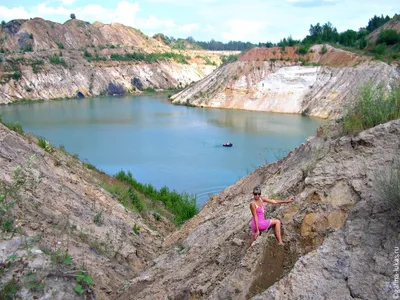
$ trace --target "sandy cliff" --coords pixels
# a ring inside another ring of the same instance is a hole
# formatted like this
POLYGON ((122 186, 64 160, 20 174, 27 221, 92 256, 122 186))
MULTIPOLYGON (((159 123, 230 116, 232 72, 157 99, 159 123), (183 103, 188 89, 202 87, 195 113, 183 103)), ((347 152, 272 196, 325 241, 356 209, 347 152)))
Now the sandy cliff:
POLYGON ((316 299, 385 299, 393 292, 392 281, 391 257, 399 237, 398 213, 390 209, 388 203, 382 200, 376 192, 376 173, 388 171, 394 158, 399 157, 400 121, 396 120, 352 136, 337 137, 334 129, 327 128, 290 153, 287 157, 276 163, 260 167, 210 200, 198 215, 185 224, 181 230, 169 236, 163 246, 172 246, 167 252, 157 258, 154 265, 132 280, 132 285, 121 299, 130 299, 130 295, 135 294, 135 299, 164 299, 168 297, 175 299, 246 299, 268 289, 255 299, 300 299, 314 295, 316 299), (293 204, 269 207, 268 216, 283 219, 285 248, 279 248, 272 233, 263 234, 251 248, 246 251, 246 244, 250 234, 250 215, 249 204, 252 188, 256 185, 261 185, 263 194, 284 199, 292 194, 298 196, 293 204))
POLYGON ((312 116, 324 118, 335 118, 341 115, 345 106, 353 100, 362 84, 370 82, 383 82, 390 84, 399 78, 399 73, 395 66, 390 66, 385 63, 376 61, 328 46, 326 54, 321 52, 323 45, 314 45, 307 55, 297 55, 294 48, 288 47, 284 51, 280 48, 258 48, 252 49, 241 57, 235 62, 222 66, 203 79, 172 97, 173 103, 206 107, 228 108, 286 113, 300 113, 304 112, 312 116))
POLYGON ((158 40, 148 37, 136 29, 115 23, 111 24, 104 24, 97 22, 93 24, 78 20, 70 20, 62 24, 56 23, 38 18, 30 20, 14 20, 0 26, 0 104, 9 103, 20 100, 28 100, 70 98, 90 96, 137 93, 146 88, 157 89, 181 89, 211 73, 221 61, 220 57, 226 53, 220 52, 193 50, 183 51, 172 49, 158 40), (172 54, 179 58, 170 57, 153 60, 125 59, 121 57, 134 53, 149 54, 172 54), (111 55, 120 55, 118 59, 111 59, 111 55))

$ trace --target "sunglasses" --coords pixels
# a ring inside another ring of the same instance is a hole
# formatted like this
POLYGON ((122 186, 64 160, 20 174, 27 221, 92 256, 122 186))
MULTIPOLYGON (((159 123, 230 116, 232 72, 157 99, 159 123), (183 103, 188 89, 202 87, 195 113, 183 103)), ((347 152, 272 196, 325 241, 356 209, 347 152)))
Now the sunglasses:
POLYGON ((255 195, 256 197, 256 195, 260 196, 262 194, 260 193, 253 193, 253 195, 255 195))

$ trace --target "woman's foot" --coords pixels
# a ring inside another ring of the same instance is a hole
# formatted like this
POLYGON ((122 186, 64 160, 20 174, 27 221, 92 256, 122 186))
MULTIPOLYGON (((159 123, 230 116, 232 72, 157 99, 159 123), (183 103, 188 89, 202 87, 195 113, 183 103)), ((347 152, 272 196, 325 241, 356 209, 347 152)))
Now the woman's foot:
POLYGON ((278 245, 279 246, 284 246, 284 243, 283 242, 279 242, 278 245))

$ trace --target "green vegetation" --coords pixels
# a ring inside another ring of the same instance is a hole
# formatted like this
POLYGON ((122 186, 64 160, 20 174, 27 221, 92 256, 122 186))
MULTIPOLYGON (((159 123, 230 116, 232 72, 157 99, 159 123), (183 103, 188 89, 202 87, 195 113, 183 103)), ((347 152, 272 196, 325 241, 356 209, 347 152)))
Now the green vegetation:
POLYGON ((381 43, 381 44, 376 45, 373 49, 372 51, 377 54, 381 54, 380 55, 384 53, 386 49, 386 45, 385 43, 381 43))
MULTIPOLYGON (((7 124, 5 123, 4 125, 9 128, 9 129, 18 133, 21 135, 24 135, 24 131, 23 131, 21 123, 17 122, 13 122, 15 123, 7 124)), ((0 121, 1 123, 1 119, 0 121)))
POLYGON ((39 66, 44 64, 44 61, 40 59, 33 59, 29 60, 29 62, 32 68, 33 73, 38 73, 40 71, 40 67, 39 66))
POLYGON ((61 65, 65 67, 67 67, 67 65, 64 59, 59 56, 60 55, 55 54, 49 58, 50 63, 57 65, 61 65))
POLYGON ((400 161, 398 158, 393 160, 389 169, 381 171, 376 173, 375 178, 376 176, 376 188, 380 198, 384 201, 387 201, 392 208, 400 212, 400 161))
POLYGON ((99 226, 103 225, 103 211, 101 210, 97 212, 94 218, 94 220, 93 220, 96 225, 99 226))
POLYGON ((45 150, 46 152, 51 153, 55 150, 54 149, 53 147, 48 141, 41 137, 38 137, 38 146, 45 150))
POLYGON ((0 299, 4 299, 8 300, 15 299, 16 295, 16 294, 20 288, 20 287, 17 280, 13 277, 12 279, 7 282, 1 284, 0 289, 0 299))
POLYGON ((35 155, 32 155, 27 163, 27 166, 18 166, 13 172, 13 177, 11 183, 7 184, 6 182, 0 181, 0 227, 2 232, 7 233, 13 233, 17 231, 17 228, 14 223, 15 219, 13 210, 16 204, 18 205, 23 204, 19 193, 22 189, 29 188, 33 189, 38 180, 33 174, 32 169, 35 159, 35 155))
POLYGON ((388 121, 400 118, 400 87, 398 83, 389 94, 382 85, 374 86, 370 83, 361 87, 360 92, 353 105, 351 106, 343 119, 343 128, 345 133, 349 133, 364 130, 388 121))
POLYGON ((386 30, 382 30, 379 35, 377 40, 377 44, 384 43, 387 45, 393 45, 400 41, 400 34, 398 34, 396 30, 392 29, 388 29, 386 30))
POLYGON ((300 45, 300 46, 296 51, 297 54, 301 54, 303 55, 307 54, 310 48, 310 44, 306 43, 308 44, 304 44, 300 45))
POLYGON ((169 211, 171 211, 175 216, 175 223, 179 225, 192 217, 197 214, 196 200, 194 196, 191 196, 186 193, 179 194, 176 190, 171 191, 166 187, 162 187, 159 191, 150 184, 142 184, 136 181, 132 176, 131 172, 126 173, 123 171, 121 171, 116 174, 116 178, 125 182, 129 184, 136 190, 142 193, 146 196, 154 201, 161 201, 169 211))
POLYGON ((232 55, 222 55, 221 58, 222 64, 228 64, 228 63, 236 61, 239 55, 235 55, 231 54, 232 55))
POLYGON ((322 55, 326 53, 327 53, 328 50, 327 49, 326 45, 323 45, 323 46, 320 51, 320 55, 322 55))
POLYGON ((124 55, 118 54, 112 54, 110 55, 110 59, 116 61, 127 61, 131 60, 144 61, 149 63, 153 63, 159 61, 164 61, 170 59, 171 59, 179 63, 185 64, 189 63, 187 61, 188 57, 184 56, 184 55, 171 52, 157 53, 152 53, 148 54, 144 53, 138 53, 135 52, 131 53, 125 53, 124 55))
POLYGON ((71 265, 72 263, 72 259, 68 252, 69 251, 64 251, 60 249, 57 249, 57 250, 50 253, 51 260, 53 264, 58 265, 63 265, 61 264, 67 265, 71 265))
POLYGON ((58 40, 56 43, 59 49, 64 49, 64 45, 60 42, 58 40))
POLYGON ((140 233, 140 226, 138 226, 135 222, 132 228, 133 232, 137 235, 141 234, 140 233))
POLYGON ((32 52, 33 50, 32 45, 27 45, 25 46, 20 48, 21 51, 24 52, 32 52))
POLYGON ((92 277, 90 276, 86 270, 82 267, 78 274, 75 277, 76 284, 74 289, 78 294, 83 295, 88 288, 90 288, 90 285, 92 285, 93 281, 92 277))

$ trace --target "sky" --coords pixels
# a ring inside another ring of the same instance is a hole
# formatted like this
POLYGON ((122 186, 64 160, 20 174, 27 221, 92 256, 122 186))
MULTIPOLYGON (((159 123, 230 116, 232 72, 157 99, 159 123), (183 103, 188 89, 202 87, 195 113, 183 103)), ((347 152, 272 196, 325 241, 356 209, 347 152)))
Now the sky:
POLYGON ((73 12, 78 19, 90 22, 99 21, 107 24, 115 22, 136 28, 150 36, 160 33, 177 38, 186 38, 190 36, 199 41, 208 41, 212 39, 223 42, 234 41, 239 41, 256 43, 261 42, 277 42, 290 35, 295 39, 302 39, 307 35, 311 24, 331 22, 334 27, 340 32, 350 29, 356 30, 367 25, 369 19, 376 15, 381 15, 393 17, 394 13, 400 14, 400 0, 243 0, 126 0, 122 1, 94 0, 0 0, 0 21, 9 21, 13 19, 25 19, 38 17, 60 23, 65 23, 73 12))

